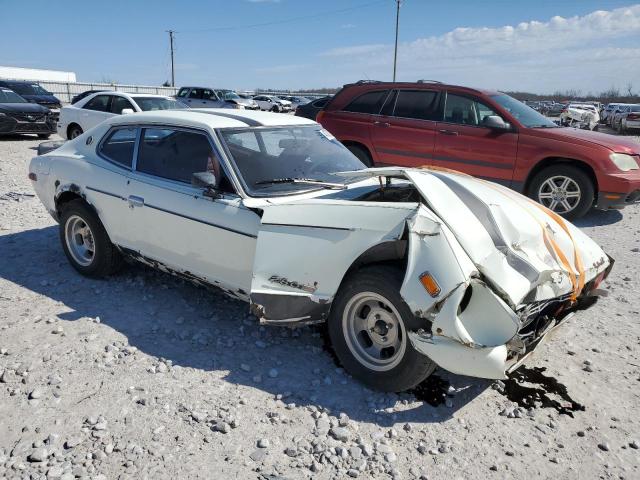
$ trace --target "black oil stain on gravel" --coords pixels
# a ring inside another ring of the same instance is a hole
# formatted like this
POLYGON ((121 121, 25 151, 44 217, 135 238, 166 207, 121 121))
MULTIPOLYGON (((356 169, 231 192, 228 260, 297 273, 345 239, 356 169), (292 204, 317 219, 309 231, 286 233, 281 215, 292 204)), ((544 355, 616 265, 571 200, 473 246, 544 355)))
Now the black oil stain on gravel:
POLYGON ((543 375, 547 368, 541 367, 528 368, 522 367, 510 374, 508 379, 503 381, 504 387, 503 394, 510 400, 516 403, 523 408, 553 408, 561 414, 567 415, 573 418, 573 412, 580 411, 585 411, 585 407, 572 399, 567 392, 567 387, 551 376, 543 375), (549 396, 550 395, 556 395, 563 400, 563 403, 549 396), (528 386, 524 383, 532 385, 528 386))
POLYGON ((425 402, 434 407, 444 404, 450 384, 447 380, 443 379, 437 375, 432 374, 426 379, 413 389, 409 390, 407 393, 413 394, 417 399, 425 402))

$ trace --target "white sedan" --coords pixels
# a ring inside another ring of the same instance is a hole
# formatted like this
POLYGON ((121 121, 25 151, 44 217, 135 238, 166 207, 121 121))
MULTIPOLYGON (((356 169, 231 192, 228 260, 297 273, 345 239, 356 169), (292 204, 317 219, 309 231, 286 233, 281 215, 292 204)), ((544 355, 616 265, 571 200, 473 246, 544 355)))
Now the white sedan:
POLYGON ((262 324, 293 326, 326 322, 334 351, 348 372, 371 387, 396 392, 416 386, 439 366, 455 373, 486 378, 504 378, 534 350, 546 335, 579 310, 590 307, 597 300, 599 283, 609 274, 612 262, 599 246, 578 229, 540 205, 504 187, 460 173, 439 169, 367 168, 327 131, 313 121, 298 117, 261 112, 198 109, 178 111, 148 112, 111 118, 59 148, 31 161, 28 173, 38 197, 59 225, 62 247, 71 265, 84 276, 99 277, 115 272, 127 257, 247 301, 262 324))
POLYGON ((119 115, 137 112, 188 108, 186 105, 170 97, 150 94, 103 91, 88 96, 74 104, 62 107, 57 126, 57 132, 63 139, 72 139, 109 118, 119 115))

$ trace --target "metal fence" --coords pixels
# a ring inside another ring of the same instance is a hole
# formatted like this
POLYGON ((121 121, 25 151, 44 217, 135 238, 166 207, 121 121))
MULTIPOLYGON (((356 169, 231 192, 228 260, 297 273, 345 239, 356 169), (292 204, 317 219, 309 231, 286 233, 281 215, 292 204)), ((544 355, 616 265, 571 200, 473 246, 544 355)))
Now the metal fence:
POLYGON ((64 103, 70 103, 73 96, 88 90, 108 90, 125 92, 130 93, 142 93, 163 95, 172 96, 176 94, 178 89, 174 87, 154 86, 127 85, 121 84, 97 83, 69 82, 41 81, 36 82, 57 97, 64 103))
MULTIPOLYGON (((175 87, 134 85, 88 82, 68 82, 46 81, 41 80, 33 83, 38 83, 45 89, 50 92, 58 98, 64 103, 70 103, 73 96, 88 90, 104 90, 119 91, 129 93, 139 93, 154 94, 170 96, 176 95, 179 88, 175 87)), ((314 99, 326 96, 324 93, 299 92, 283 90, 257 90, 251 91, 243 90, 242 93, 255 94, 298 96, 314 99)))

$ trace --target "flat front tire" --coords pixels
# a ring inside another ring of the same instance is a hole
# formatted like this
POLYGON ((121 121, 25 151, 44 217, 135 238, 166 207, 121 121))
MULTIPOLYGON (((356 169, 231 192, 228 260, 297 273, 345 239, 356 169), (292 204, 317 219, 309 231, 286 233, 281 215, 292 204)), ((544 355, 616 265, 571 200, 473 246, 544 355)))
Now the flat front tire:
POLYGON ((528 194, 531 198, 558 214, 568 219, 575 219, 583 216, 589 211, 593 204, 595 196, 595 188, 592 181, 586 173, 580 169, 571 165, 561 165, 550 166, 537 173, 531 182, 528 194))
POLYGON ((80 273, 86 276, 96 278, 104 277, 117 271, 122 266, 122 259, 118 250, 111 242, 106 231, 95 212, 82 200, 74 200, 63 205, 60 217, 59 231, 60 239, 63 249, 71 265, 80 273))
POLYGON ((372 388, 383 391, 396 392, 407 390, 417 385, 432 373, 436 366, 434 362, 414 349, 407 335, 409 330, 419 328, 423 321, 415 317, 399 293, 403 277, 402 271, 396 268, 387 266, 371 266, 359 270, 345 279, 332 305, 328 326, 329 335, 334 352, 342 365, 353 377, 372 388))

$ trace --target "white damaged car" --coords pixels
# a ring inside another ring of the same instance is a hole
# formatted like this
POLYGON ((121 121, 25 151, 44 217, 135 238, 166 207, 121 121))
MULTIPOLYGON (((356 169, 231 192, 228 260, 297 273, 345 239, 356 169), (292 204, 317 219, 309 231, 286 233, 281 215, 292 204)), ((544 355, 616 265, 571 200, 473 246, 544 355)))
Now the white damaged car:
POLYGON ((340 361, 354 377, 375 388, 397 392, 417 385, 438 366, 459 374, 496 379, 515 369, 549 333, 577 311, 593 305, 599 293, 598 286, 609 273, 613 261, 581 231, 538 204, 506 188, 456 172, 433 169, 385 168, 368 169, 316 122, 297 117, 261 112, 206 109, 136 113, 113 117, 57 149, 30 161, 29 176, 40 199, 58 223, 62 247, 71 265, 85 276, 104 276, 116 271, 127 257, 208 286, 215 287, 250 303, 252 312, 265 324, 290 326, 326 322, 332 345, 340 361))

